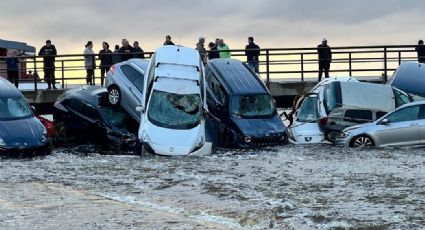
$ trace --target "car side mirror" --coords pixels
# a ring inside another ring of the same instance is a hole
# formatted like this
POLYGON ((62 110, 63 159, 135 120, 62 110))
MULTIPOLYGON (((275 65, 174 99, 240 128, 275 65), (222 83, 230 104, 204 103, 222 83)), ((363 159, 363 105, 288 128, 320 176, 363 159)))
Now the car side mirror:
POLYGON ((138 112, 142 112, 140 113, 144 112, 144 106, 140 105, 136 107, 136 111, 138 112))
POLYGON ((379 123, 382 125, 388 125, 390 123, 388 119, 384 119, 379 123))

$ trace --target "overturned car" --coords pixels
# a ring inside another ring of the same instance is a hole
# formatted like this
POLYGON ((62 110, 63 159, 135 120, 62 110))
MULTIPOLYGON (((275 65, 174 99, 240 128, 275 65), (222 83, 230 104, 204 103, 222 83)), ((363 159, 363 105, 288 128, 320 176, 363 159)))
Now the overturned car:
POLYGON ((99 145, 106 149, 118 152, 122 150, 134 150, 137 146, 137 132, 139 124, 132 116, 120 107, 111 106, 108 101, 108 92, 105 88, 94 86, 78 87, 67 91, 64 96, 58 99, 54 105, 54 111, 53 115, 57 134, 56 141, 60 144, 75 143, 79 144, 83 143, 87 143, 99 145))

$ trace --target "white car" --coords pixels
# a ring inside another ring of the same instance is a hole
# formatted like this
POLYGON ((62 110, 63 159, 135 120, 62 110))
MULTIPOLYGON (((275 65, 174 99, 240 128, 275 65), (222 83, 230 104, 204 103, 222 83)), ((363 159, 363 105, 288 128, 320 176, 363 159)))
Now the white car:
POLYGON ((289 141, 294 144, 303 144, 320 143, 327 142, 324 134, 321 130, 316 120, 325 115, 320 112, 325 110, 323 103, 319 103, 319 97, 323 97, 323 88, 327 85, 331 83, 336 81, 353 82, 360 82, 356 79, 351 77, 339 77, 337 78, 327 78, 323 80, 317 84, 311 89, 309 94, 305 95, 305 98, 298 109, 294 115, 294 121, 292 125, 288 127, 289 141))
POLYGON ((207 111, 206 99, 204 67, 200 58, 199 52, 193 49, 177 46, 163 46, 156 51, 150 62, 147 72, 147 77, 145 83, 147 88, 143 104, 138 107, 138 110, 142 112, 138 137, 142 144, 141 148, 142 154, 145 150, 161 155, 206 155, 211 153, 211 149, 212 143, 206 142, 204 110, 207 111))

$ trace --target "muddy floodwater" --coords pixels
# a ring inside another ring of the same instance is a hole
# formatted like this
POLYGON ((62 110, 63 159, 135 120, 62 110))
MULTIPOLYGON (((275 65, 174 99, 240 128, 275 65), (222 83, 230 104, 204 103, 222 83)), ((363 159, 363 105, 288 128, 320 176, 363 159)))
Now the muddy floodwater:
POLYGON ((163 157, 152 155, 145 157, 126 155, 101 155, 96 148, 88 146, 56 149, 51 155, 27 159, 0 158, 0 229, 269 229, 425 229, 425 148, 414 149, 354 150, 324 145, 312 146, 298 146, 290 145, 259 150, 215 150, 213 155, 205 157, 163 157))

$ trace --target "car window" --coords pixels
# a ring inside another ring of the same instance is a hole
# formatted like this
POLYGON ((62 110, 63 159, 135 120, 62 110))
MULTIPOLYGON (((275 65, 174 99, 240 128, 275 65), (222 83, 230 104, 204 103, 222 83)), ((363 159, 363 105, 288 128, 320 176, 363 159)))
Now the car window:
POLYGON ((368 110, 346 110, 344 117, 344 121, 348 121, 358 123, 362 123, 371 122, 373 119, 372 115, 372 111, 368 110))
POLYGON ((399 110, 389 115, 386 119, 391 123, 401 122, 408 121, 412 121, 417 119, 418 118, 419 110, 419 106, 411 106, 399 110))
POLYGON ((121 69, 124 74, 129 80, 130 82, 134 82, 137 78, 142 77, 143 77, 143 74, 131 66, 129 65, 124 65, 120 67, 122 68, 121 69))
POLYGON ((227 96, 225 92, 224 88, 222 85, 215 76, 214 76, 212 71, 208 71, 208 85, 215 97, 222 105, 226 105, 227 100, 227 96))
POLYGON ((67 106, 74 111, 79 113, 84 114, 84 107, 85 107, 84 103, 78 100, 73 99, 69 100, 69 101, 67 106))
POLYGON ((134 86, 138 89, 139 92, 140 90, 140 93, 143 93, 144 79, 144 77, 140 77, 138 78, 133 82, 134 86))
POLYGON ((85 110, 85 111, 84 115, 93 120, 99 120, 100 117, 98 112, 93 107, 89 106, 86 105, 85 110))
POLYGON ((378 119, 382 117, 388 113, 386 112, 376 112, 376 119, 378 119))
POLYGON ((395 98, 395 104, 397 109, 399 107, 410 102, 410 100, 408 96, 408 95, 405 94, 401 91, 397 89, 393 88, 393 90, 395 98))
POLYGON ((332 83, 328 85, 327 85, 324 90, 324 105, 325 109, 328 114, 335 108, 337 107, 337 103, 336 86, 337 88, 336 83, 332 83))
POLYGON ((318 101, 318 97, 316 96, 310 96, 305 98, 302 104, 298 110, 297 117, 297 121, 302 122, 310 122, 312 123, 317 121, 318 117, 318 107, 317 109, 318 101))

